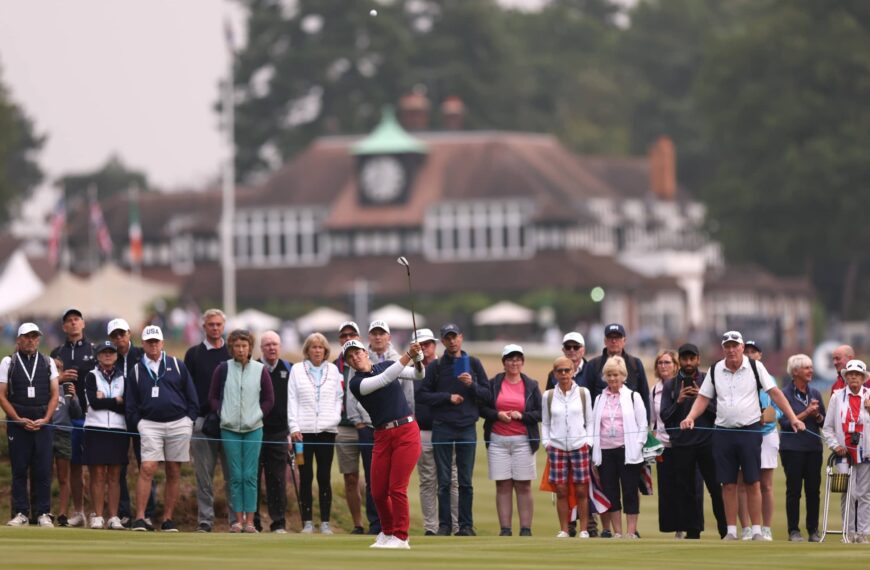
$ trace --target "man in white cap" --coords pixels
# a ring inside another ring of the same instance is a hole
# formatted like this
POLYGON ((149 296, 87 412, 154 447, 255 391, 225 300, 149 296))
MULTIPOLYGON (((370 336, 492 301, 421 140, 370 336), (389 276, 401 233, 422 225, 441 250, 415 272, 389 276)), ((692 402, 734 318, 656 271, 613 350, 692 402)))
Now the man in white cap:
POLYGON ((145 354, 128 380, 126 394, 126 411, 128 423, 136 425, 140 434, 142 461, 137 484, 137 512, 132 527, 133 531, 145 531, 154 530, 153 526, 145 521, 145 510, 153 478, 161 462, 165 463, 166 478, 162 530, 166 532, 177 532, 178 528, 172 520, 175 505, 179 496, 181 463, 189 461, 190 440, 199 408, 196 388, 184 364, 176 358, 167 356, 163 350, 164 342, 161 327, 150 325, 144 328, 142 338, 145 354))
POLYGON ((28 481, 32 480, 36 499, 35 511, 38 515, 37 521, 40 527, 52 527, 51 510, 52 442, 51 418, 57 406, 59 394, 58 383, 58 372, 53 360, 38 351, 42 333, 34 323, 24 323, 19 327, 16 342, 18 351, 0 361, 0 406, 7 417, 7 434, 12 472, 12 503, 14 516, 7 526, 28 526, 31 509, 28 481))
POLYGON ((705 410, 712 399, 716 404, 716 429, 713 434, 713 447, 717 478, 721 485, 727 526, 724 540, 737 541, 736 524, 738 507, 737 476, 742 469, 744 483, 747 487, 747 496, 752 527, 752 540, 764 540, 761 529, 762 516, 760 483, 762 442, 760 392, 764 390, 783 412, 796 432, 805 430, 805 424, 797 418, 787 400, 761 362, 757 362, 744 355, 745 346, 742 334, 737 331, 727 331, 721 339, 725 357, 711 367, 687 416, 679 425, 682 430, 694 429, 695 421, 705 410))
MULTIPOLYGON (((575 383, 579 386, 586 387, 585 383, 585 373, 587 369, 585 355, 585 341, 583 335, 575 331, 564 334, 562 342, 562 349, 563 355, 571 360, 574 370, 572 374, 575 383)), ((550 371, 547 380, 546 389, 553 389, 558 383, 554 372, 550 371)))
MULTIPOLYGON (((334 363, 342 375, 342 384, 343 392, 341 419, 337 429, 336 448, 339 470, 344 479, 346 501, 352 518, 353 526, 350 534, 364 534, 365 530, 362 525, 362 496, 360 492, 359 469, 361 455, 360 451, 358 430, 353 421, 348 418, 347 400, 350 393, 347 389, 349 380, 357 373, 344 359, 344 354, 340 353, 334 363)), ((350 340, 360 340, 360 329, 357 323, 353 321, 346 321, 341 323, 338 330, 339 344, 343 345, 350 340)), ((373 516, 377 519, 376 511, 372 501, 371 507, 373 516)), ((366 492, 368 509, 368 498, 370 494, 366 492)))
MULTIPOLYGON (((142 348, 134 346, 128 322, 122 318, 116 318, 109 321, 107 325, 107 335, 112 343, 116 347, 118 355, 117 366, 126 379, 141 359, 144 353, 142 348)), ((123 464, 121 469, 120 480, 119 516, 124 526, 129 526, 132 522, 133 509, 131 503, 127 481, 127 465, 123 464)), ((128 431, 137 434, 131 438, 137 464, 141 464, 141 447, 136 426, 128 426, 128 431)), ((146 511, 146 520, 150 520, 154 516, 156 497, 156 482, 152 481, 152 488, 146 511)))

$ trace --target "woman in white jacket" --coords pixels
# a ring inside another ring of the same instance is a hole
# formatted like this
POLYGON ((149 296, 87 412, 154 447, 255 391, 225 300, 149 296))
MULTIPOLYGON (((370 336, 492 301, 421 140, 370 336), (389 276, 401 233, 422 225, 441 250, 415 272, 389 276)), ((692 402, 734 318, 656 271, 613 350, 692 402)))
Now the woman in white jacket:
POLYGON ((542 416, 542 440, 548 455, 550 464, 549 481, 556 489, 556 505, 560 528, 557 538, 567 538, 569 519, 568 483, 570 472, 574 486, 578 515, 578 528, 584 529, 579 533, 579 538, 590 538, 587 530, 589 513, 588 494, 590 478, 590 449, 592 445, 593 419, 591 396, 587 388, 578 386, 573 379, 573 365, 571 359, 560 357, 554 361, 553 372, 558 384, 543 395, 542 416))
MULTIPOLYGON (((848 522, 844 519, 844 531, 850 542, 865 543, 870 532, 870 450, 868 446, 867 434, 870 424, 870 388, 862 386, 870 376, 864 362, 859 360, 850 360, 841 372, 846 382, 846 387, 833 393, 830 399, 822 431, 825 442, 837 455, 842 456, 849 454, 853 465, 851 498, 853 507, 857 506, 857 511, 850 514, 848 522)), ((844 514, 848 495, 841 495, 841 509, 844 514)))
POLYGON ((307 337, 302 348, 304 361, 292 367, 288 381, 288 423, 290 444, 303 443, 304 463, 299 466, 300 480, 299 496, 302 511, 303 533, 313 533, 312 510, 313 501, 312 488, 314 475, 313 462, 317 462, 317 479, 321 520, 320 530, 321 534, 333 534, 330 525, 330 517, 332 497, 331 484, 331 470, 334 454, 334 445, 341 414, 343 389, 342 384, 343 377, 336 366, 329 361, 330 349, 327 339, 320 333, 313 333, 307 337))
POLYGON ((128 462, 129 439, 125 415, 125 378, 122 370, 116 366, 117 350, 109 340, 96 346, 97 365, 85 378, 85 390, 87 409, 85 422, 83 463, 88 466, 93 513, 90 518, 90 528, 101 529, 105 527, 104 510, 105 491, 108 487, 108 528, 115 531, 124 529, 118 514, 120 495, 120 468, 128 462))
POLYGON ((638 538, 637 525, 639 510, 639 484, 643 460, 642 449, 647 437, 647 414, 642 398, 624 385, 627 374, 626 364, 622 357, 614 356, 607 361, 602 371, 607 387, 596 400, 594 408, 593 462, 597 466, 604 492, 611 504, 609 512, 615 539, 622 536, 620 488, 626 516, 627 538, 638 538))

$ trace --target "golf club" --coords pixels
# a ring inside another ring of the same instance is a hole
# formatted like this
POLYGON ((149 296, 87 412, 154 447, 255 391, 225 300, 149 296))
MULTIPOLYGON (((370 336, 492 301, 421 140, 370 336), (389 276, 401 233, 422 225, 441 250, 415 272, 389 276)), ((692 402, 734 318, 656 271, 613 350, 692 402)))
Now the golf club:
MULTIPOLYGON (((410 308, 412 315, 412 323, 414 330, 413 342, 417 342, 417 330, 413 300, 413 294, 411 282, 411 278, 410 265, 406 257, 400 256, 397 260, 398 263, 406 268, 408 283, 410 308)), ((422 369, 422 362, 415 362, 415 366, 418 370, 422 369)))

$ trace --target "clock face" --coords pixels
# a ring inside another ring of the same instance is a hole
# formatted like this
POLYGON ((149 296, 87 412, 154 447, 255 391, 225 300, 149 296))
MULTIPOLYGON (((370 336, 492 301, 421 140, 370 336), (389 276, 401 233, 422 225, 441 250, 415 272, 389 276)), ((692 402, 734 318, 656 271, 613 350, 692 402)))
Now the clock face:
POLYGON ((406 182, 406 175, 403 166, 397 158, 389 156, 383 156, 368 159, 363 166, 360 175, 361 189, 367 199, 375 203, 387 203, 395 201, 401 194, 406 182))

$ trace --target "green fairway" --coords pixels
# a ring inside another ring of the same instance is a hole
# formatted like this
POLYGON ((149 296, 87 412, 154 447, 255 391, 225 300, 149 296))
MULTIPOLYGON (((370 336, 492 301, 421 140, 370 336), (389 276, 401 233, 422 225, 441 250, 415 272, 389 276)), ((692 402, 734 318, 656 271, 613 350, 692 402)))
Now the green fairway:
POLYGON ((801 568, 846 567, 870 560, 870 546, 848 545, 832 542, 828 544, 752 543, 724 543, 713 540, 695 542, 658 539, 625 540, 532 538, 466 537, 411 537, 412 551, 379 551, 368 548, 372 537, 345 536, 257 535, 222 535, 141 533, 58 529, 24 529, 2 528, 0 532, 0 548, 5 568, 64 568, 75 569, 124 568, 183 569, 187 570, 235 567, 257 569, 297 567, 323 569, 372 568, 391 569, 458 569, 516 568, 641 567, 646 569, 709 568, 801 568))

